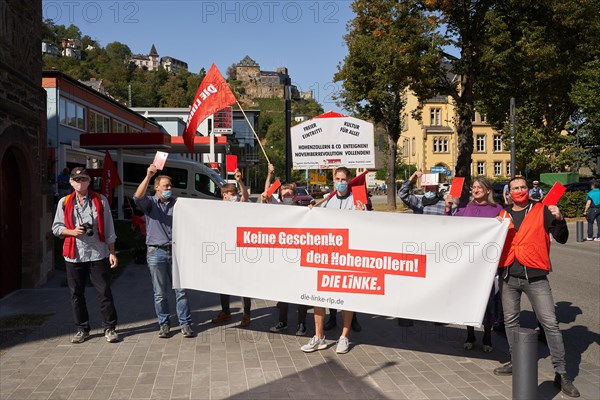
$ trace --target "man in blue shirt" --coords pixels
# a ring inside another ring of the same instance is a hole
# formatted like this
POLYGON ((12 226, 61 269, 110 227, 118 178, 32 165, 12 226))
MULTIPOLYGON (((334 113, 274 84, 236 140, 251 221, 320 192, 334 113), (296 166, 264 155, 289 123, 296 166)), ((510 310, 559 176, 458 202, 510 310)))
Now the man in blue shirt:
POLYGON ((587 240, 590 241, 594 240, 596 241, 600 241, 600 183, 596 181, 592 185, 592 189, 587 195, 585 209, 584 213, 587 217, 588 225, 588 229, 587 240), (594 239, 593 231, 593 227, 594 221, 596 221, 598 233, 596 239, 594 239))
MULTIPOLYGON (((173 211, 176 199, 171 196, 172 183, 171 178, 165 175, 158 175, 154 182, 155 196, 147 196, 146 191, 150 180, 157 171, 157 167, 150 163, 146 176, 137 189, 134 195, 134 200, 137 206, 146 215, 146 228, 147 262, 152 280, 154 294, 155 310, 158 318, 160 338, 170 338, 170 315, 168 301, 168 291, 172 286, 172 235, 173 211)), ((186 291, 182 289, 174 289, 176 300, 176 309, 183 336, 187 338, 196 336, 191 328, 191 314, 186 291)))

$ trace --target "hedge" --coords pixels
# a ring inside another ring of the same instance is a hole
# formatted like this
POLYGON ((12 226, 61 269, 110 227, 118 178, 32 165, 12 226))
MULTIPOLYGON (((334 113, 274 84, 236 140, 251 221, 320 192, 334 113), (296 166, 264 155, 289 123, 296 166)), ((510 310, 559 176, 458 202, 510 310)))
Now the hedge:
POLYGON ((587 194, 587 192, 583 191, 575 191, 573 192, 566 192, 562 197, 558 204, 558 208, 559 207, 564 217, 571 218, 582 217, 584 216, 584 212, 587 194))

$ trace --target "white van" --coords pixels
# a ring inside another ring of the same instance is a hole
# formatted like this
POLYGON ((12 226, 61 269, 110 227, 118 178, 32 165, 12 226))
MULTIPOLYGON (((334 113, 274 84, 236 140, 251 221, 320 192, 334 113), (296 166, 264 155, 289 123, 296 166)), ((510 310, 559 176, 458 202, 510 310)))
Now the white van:
MULTIPOLYGON (((172 178, 172 194, 176 197, 183 197, 221 200, 221 192, 220 188, 226 183, 216 172, 202 164, 189 160, 170 156, 167 160, 163 170, 157 172, 150 182, 148 191, 153 194, 154 180, 157 175, 166 175, 172 178)), ((137 188, 146 175, 148 166, 152 163, 154 156, 145 156, 129 155, 123 154, 123 176, 120 178, 124 185, 124 192, 126 197, 132 198, 137 188)), ((117 159, 116 154, 112 154, 113 161, 117 164, 117 159)))

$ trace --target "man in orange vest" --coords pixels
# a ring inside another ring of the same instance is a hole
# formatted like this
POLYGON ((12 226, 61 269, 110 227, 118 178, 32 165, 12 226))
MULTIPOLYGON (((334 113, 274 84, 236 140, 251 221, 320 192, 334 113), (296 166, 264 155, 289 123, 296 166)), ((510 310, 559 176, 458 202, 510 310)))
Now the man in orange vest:
MULTIPOLYGON (((547 276, 551 266, 549 257, 551 233, 556 241, 565 244, 568 238, 568 228, 559 208, 555 206, 546 206, 541 203, 530 200, 527 184, 524 178, 514 178, 509 183, 509 190, 513 204, 506 207, 498 218, 509 218, 511 222, 503 252, 499 265, 501 280, 501 292, 507 338, 512 351, 513 333, 519 326, 520 302, 522 293, 526 294, 541 325, 545 331, 548 345, 555 372, 554 384, 570 397, 579 397, 580 393, 566 373, 565 351, 563 340, 556 317, 555 306, 547 276)), ((509 362, 494 370, 495 375, 512 375, 512 362, 509 362)))

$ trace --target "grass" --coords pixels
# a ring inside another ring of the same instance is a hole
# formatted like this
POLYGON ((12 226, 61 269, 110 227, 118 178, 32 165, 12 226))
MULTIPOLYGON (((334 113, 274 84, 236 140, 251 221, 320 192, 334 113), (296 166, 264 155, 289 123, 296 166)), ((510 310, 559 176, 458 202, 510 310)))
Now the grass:
POLYGON ((27 336, 35 329, 42 324, 54 314, 19 314, 0 319, 0 356, 7 352, 10 348, 24 341, 27 336))

